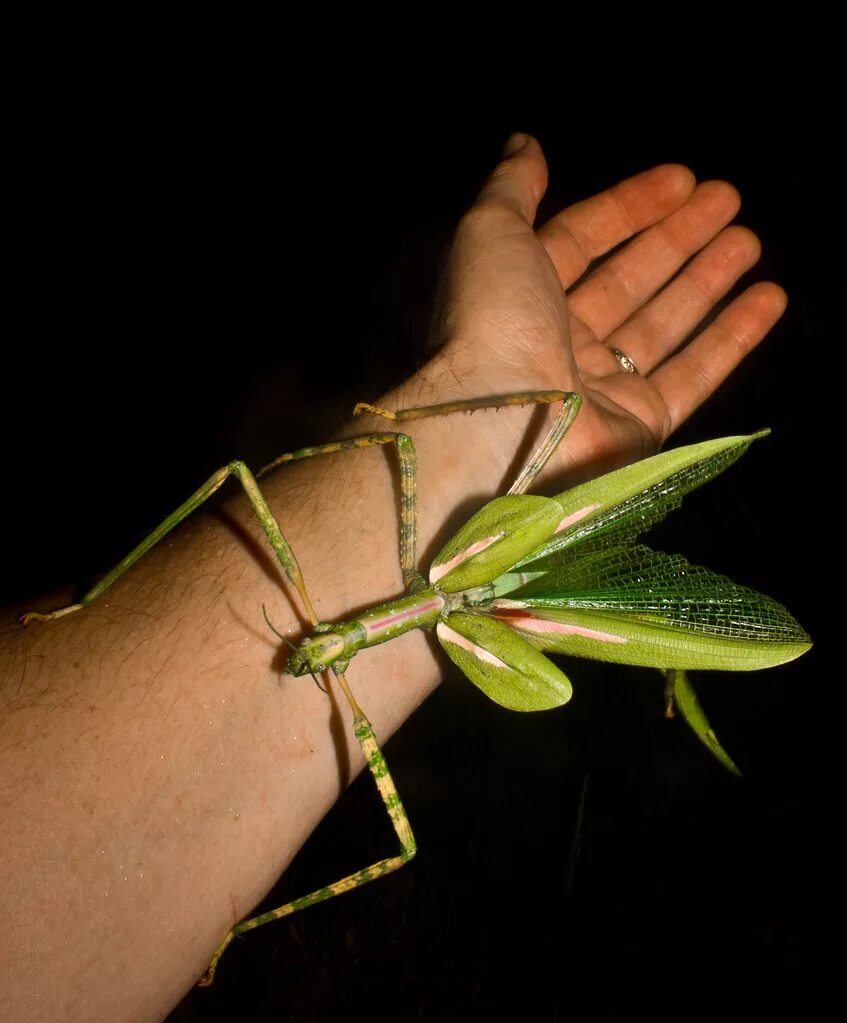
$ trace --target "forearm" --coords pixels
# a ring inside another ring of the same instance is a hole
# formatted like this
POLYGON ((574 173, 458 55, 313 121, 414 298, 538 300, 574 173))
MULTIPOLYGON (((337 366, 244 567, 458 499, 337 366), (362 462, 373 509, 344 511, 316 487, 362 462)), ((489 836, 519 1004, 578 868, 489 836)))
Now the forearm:
MULTIPOLYGON (((97 602, 78 614, 21 631, 10 612, 0 646, 3 721, 0 727, 0 791, 4 807, 1 891, 4 1012, 11 1018, 142 1019, 160 1017, 202 973, 217 942, 266 892, 362 762, 349 727, 349 709, 305 678, 280 677, 286 654, 261 617, 263 602, 279 631, 299 632, 297 601, 281 584, 280 569, 244 495, 237 492, 220 516, 198 515, 145 557, 97 602)), ((397 501, 390 449, 322 457, 281 470, 262 486, 300 563, 319 617, 330 621, 399 592, 397 501)), ((423 421, 410 427, 419 451, 420 548, 426 554, 447 513, 467 500, 496 492, 517 448, 518 426, 530 413, 517 410, 423 421)), ((417 632, 359 655, 350 670, 350 683, 381 739, 385 740, 438 682, 438 662, 426 636, 417 632)), ((430 381, 453 378, 433 371, 387 402, 404 405, 454 398, 455 380, 441 388, 430 381)))

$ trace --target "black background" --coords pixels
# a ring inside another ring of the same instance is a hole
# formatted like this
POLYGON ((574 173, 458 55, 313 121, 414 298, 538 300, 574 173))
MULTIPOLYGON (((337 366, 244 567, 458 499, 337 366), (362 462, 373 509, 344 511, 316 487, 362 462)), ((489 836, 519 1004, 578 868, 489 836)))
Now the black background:
MULTIPOLYGON (((740 188, 744 205, 738 220, 760 234, 765 255, 748 280, 774 279, 790 292, 789 310, 767 341, 673 439, 673 444, 774 427, 730 473, 688 499, 651 541, 781 599, 820 643, 808 542, 802 540, 800 496, 813 482, 810 362, 824 346, 819 310, 821 255, 812 233, 822 218, 822 192, 799 109, 750 95, 669 106, 664 93, 596 100, 550 115, 549 102, 490 109, 481 90, 409 109, 339 96, 317 117, 302 113, 301 96, 275 95, 275 103, 203 84, 166 95, 141 87, 113 94, 96 81, 50 95, 16 151, 9 309, 0 432, 5 468, 3 597, 21 607, 51 586, 85 581, 110 565, 216 467, 235 456, 257 465, 285 449, 326 438, 356 399, 372 399, 420 365, 434 286, 454 227, 513 129, 536 133, 548 157, 552 180, 541 218, 653 164, 685 161, 700 179, 724 177, 740 188)), ((250 1013, 257 1019, 319 1020, 366 1011, 391 1019, 471 1019, 517 1011, 532 1019, 619 1019, 637 1009, 695 1019, 731 1006, 762 1011, 811 998, 806 890, 817 830, 808 805, 817 649, 794 664, 755 675, 701 675, 701 695, 717 732, 744 772, 742 782, 728 776, 677 722, 662 720, 660 684, 651 672, 574 662, 566 665, 576 697, 560 712, 526 717, 500 710, 454 673, 388 745, 388 758, 420 843, 418 859, 390 878, 250 936, 227 954, 213 989, 192 992, 170 1018, 176 1023, 250 1013), (587 775, 587 797, 571 892, 567 881, 579 799, 587 775)), ((394 845, 369 779, 362 777, 327 817, 267 902, 274 906, 382 856, 394 845)))

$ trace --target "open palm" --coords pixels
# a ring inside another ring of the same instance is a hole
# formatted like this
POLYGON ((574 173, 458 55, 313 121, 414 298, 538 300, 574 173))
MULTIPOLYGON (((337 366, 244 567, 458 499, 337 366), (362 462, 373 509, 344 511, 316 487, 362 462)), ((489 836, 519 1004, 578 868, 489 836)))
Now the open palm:
POLYGON ((569 388, 582 394, 585 404, 561 457, 569 463, 601 471, 652 453, 717 387, 766 334, 785 309, 786 295, 776 284, 762 283, 751 286, 710 319, 718 303, 759 257, 759 240, 747 228, 727 226, 739 209, 739 197, 732 185, 717 181, 696 184, 692 172, 678 165, 659 166, 562 211, 537 231, 532 225, 548 178, 539 143, 526 136, 512 136, 505 157, 492 174, 457 232, 446 279, 440 330, 450 340, 444 352, 458 374, 470 373, 493 393, 538 388, 569 388), (627 354, 639 373, 626 373, 611 350, 615 348, 627 354), (615 251, 584 278, 593 260, 615 251))

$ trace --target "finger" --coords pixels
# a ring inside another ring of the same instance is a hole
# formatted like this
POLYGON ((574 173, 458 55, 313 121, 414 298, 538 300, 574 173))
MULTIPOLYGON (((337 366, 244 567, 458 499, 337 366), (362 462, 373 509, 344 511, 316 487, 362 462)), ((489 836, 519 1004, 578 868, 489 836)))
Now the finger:
POLYGON ((625 352, 643 375, 649 373, 679 346, 737 281, 747 271, 758 261, 761 249, 758 238, 745 227, 731 226, 723 231, 681 271, 679 275, 651 301, 609 336, 606 344, 625 352))
POLYGON ((659 223, 651 227, 613 256, 569 296, 569 304, 572 311, 598 339, 604 340, 654 294, 698 251, 733 219, 741 203, 736 190, 730 184, 715 181, 699 185, 686 204, 659 223))
POLYGON ((503 151, 503 158, 485 182, 471 210, 499 210, 518 214, 529 225, 533 224, 539 203, 544 194, 547 183, 547 167, 540 145, 534 138, 528 135, 517 133, 509 137, 503 151))
POLYGON ((668 408, 670 429, 674 430, 715 391, 719 385, 760 342, 783 313, 787 303, 785 292, 776 284, 766 282, 752 286, 728 306, 709 327, 677 354, 651 374, 650 381, 659 391, 668 408))
POLYGON ((563 287, 570 287, 587 268, 590 262, 639 232, 662 220, 685 203, 694 189, 695 179, 691 171, 680 165, 669 164, 657 167, 630 178, 591 198, 570 206, 553 218, 540 230, 538 235, 556 268, 563 287))

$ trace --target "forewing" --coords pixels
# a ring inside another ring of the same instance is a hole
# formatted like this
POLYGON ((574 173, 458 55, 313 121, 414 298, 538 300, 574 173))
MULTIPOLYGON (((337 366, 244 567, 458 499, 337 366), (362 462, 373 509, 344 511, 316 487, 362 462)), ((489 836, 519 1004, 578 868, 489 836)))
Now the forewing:
POLYGON ((754 440, 767 434, 766 430, 750 435, 721 438, 664 452, 592 480, 555 497, 562 510, 562 519, 553 537, 523 559, 517 567, 533 570, 554 563, 577 545, 606 546, 618 544, 643 532, 680 504, 685 495, 715 477, 740 457, 754 440))
POLYGON ((492 618, 456 611, 437 625, 436 631, 440 642, 449 656, 468 678, 494 701, 511 710, 522 711, 546 710, 562 705, 570 699, 572 690, 569 680, 553 663, 526 640, 515 634, 505 625, 492 618))
POLYGON ((455 534, 434 559, 430 570, 429 581, 446 592, 455 592, 488 583, 511 568, 514 564, 536 549, 553 533, 561 518, 559 504, 553 499, 529 495, 512 495, 497 498, 488 503, 455 534))

